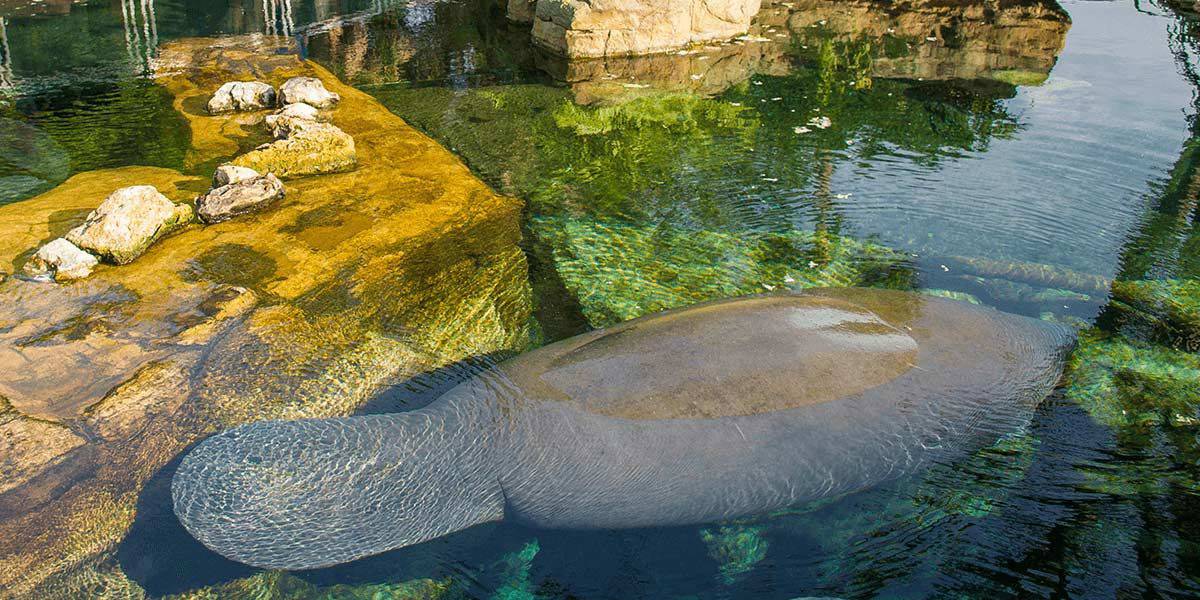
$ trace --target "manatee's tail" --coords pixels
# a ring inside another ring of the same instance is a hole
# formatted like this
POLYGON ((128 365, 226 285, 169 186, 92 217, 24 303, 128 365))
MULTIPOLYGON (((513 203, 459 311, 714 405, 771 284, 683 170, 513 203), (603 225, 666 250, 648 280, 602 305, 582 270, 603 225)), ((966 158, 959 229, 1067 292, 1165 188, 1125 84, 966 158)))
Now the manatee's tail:
POLYGON ((410 413, 289 421, 266 421, 238 427, 205 440, 185 456, 172 482, 174 510, 184 527, 207 547, 233 560, 264 568, 305 569, 328 566, 420 542, 502 516, 502 495, 474 440, 464 439, 462 424, 422 411, 410 413))

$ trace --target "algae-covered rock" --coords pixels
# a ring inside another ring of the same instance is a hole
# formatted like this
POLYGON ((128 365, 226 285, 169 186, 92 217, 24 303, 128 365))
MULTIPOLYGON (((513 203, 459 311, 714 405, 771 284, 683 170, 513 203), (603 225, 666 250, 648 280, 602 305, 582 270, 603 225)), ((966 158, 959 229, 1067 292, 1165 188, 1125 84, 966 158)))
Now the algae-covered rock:
POLYGON ((59 282, 63 282, 87 277, 98 264, 98 259, 93 255, 83 251, 69 241, 63 238, 57 238, 39 249, 24 266, 23 273, 28 276, 36 278, 49 278, 59 282))
POLYGON ((137 258, 155 241, 187 224, 192 219, 192 209, 186 205, 173 203, 151 186, 137 185, 118 189, 108 196, 87 218, 83 223, 66 234, 66 239, 82 249, 93 253, 115 264, 127 264, 137 258))
POLYGON ((1114 281, 1112 287, 1113 306, 1118 310, 1130 313, 1153 328, 1162 331, 1172 344, 1189 351, 1200 351, 1200 279, 1163 279, 1159 280, 1114 281))
POLYGON ((273 87, 260 81, 240 81, 224 83, 214 94, 207 104, 208 113, 215 114, 233 111, 253 111, 271 107, 275 104, 276 94, 273 87))
POLYGON ((331 108, 340 100, 340 96, 327 90, 320 79, 312 77, 293 77, 280 86, 279 96, 280 104, 287 105, 302 103, 318 108, 331 108))
POLYGON ((259 172, 270 172, 284 178, 308 175, 336 173, 352 169, 356 166, 357 158, 354 138, 333 124, 307 120, 291 119, 287 121, 286 137, 235 158, 232 164, 253 169, 259 172))
POLYGON ((1200 355, 1106 333, 1094 329, 1081 332, 1078 346, 1069 361, 1066 396, 1084 407, 1097 421, 1111 426, 1180 425, 1194 424, 1200 415, 1200 355))
POLYGON ((719 575, 726 585, 735 583, 740 576, 749 572, 765 558, 769 544, 763 535, 763 526, 728 525, 710 529, 703 529, 700 534, 701 539, 708 548, 709 556, 718 563, 719 575))
POLYGON ((216 223, 228 220, 237 216, 257 211, 284 197, 285 192, 282 182, 273 174, 268 174, 238 181, 213 189, 196 200, 196 211, 201 220, 208 224, 216 223))
POLYGON ((732 297, 781 289, 801 289, 811 287, 879 285, 908 288, 911 275, 905 255, 878 245, 848 238, 797 231, 769 233, 709 231, 571 218, 536 218, 530 227, 551 250, 557 272, 568 290, 575 294, 589 323, 599 328, 654 312, 718 298, 732 297))

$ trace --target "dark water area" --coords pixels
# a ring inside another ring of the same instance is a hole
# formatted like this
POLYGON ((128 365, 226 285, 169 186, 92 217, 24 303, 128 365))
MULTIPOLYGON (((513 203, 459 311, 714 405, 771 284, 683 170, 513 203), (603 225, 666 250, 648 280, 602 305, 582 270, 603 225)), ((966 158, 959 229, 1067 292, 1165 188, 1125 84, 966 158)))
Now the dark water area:
MULTIPOLYGON (((526 29, 506 22, 501 7, 483 0, 322 2, 191 0, 14 3, 0 2, 0 206, 24 201, 81 172, 133 164, 183 169, 190 135, 166 91, 149 79, 160 43, 185 37, 253 33, 292 37, 302 52, 460 156, 492 188, 523 201, 521 232, 539 344, 654 312, 711 299, 818 285, 861 285, 924 290, 1074 326, 1082 339, 1065 379, 1025 426, 974 455, 868 491, 755 519, 690 527, 570 532, 493 523, 335 568, 289 574, 258 572, 209 552, 185 532, 170 510, 169 481, 178 461, 161 468, 139 494, 134 525, 109 559, 124 576, 85 588, 39 587, 41 597, 447 598, 1200 598, 1200 158, 1196 133, 1200 20, 1182 6, 1150 2, 803 2, 768 5, 748 40, 652 57, 567 63, 531 48, 526 29)), ((361 406, 360 413, 411 411, 508 356, 480 355, 387 386, 361 406)))

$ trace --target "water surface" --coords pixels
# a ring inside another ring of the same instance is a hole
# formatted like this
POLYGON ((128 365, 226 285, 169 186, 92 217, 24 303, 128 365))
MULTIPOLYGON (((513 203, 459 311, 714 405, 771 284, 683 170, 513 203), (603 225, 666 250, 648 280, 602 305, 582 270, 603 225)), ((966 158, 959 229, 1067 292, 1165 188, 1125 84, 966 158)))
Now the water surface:
MULTIPOLYGON (((494 524, 345 566, 287 577, 259 576, 199 548, 175 523, 164 498, 169 468, 142 492, 136 524, 117 553, 118 568, 153 597, 223 584, 220 594, 252 596, 266 588, 284 597, 366 597, 413 592, 400 583, 417 578, 448 579, 470 598, 658 598, 1193 597, 1200 594, 1200 448, 1194 400, 1200 393, 1195 330, 1185 325, 1200 298, 1187 292, 1200 275, 1195 146, 1196 42, 1192 17, 1164 4, 1121 2, 897 3, 808 1, 768 6, 749 40, 678 55, 569 64, 533 51, 522 28, 506 23, 498 8, 484 1, 238 3, 220 0, 4 5, 0 109, 0 203, 21 202, 76 173, 131 164, 184 168, 189 135, 164 90, 145 78, 161 43, 182 37, 253 33, 294 37, 303 52, 455 152, 491 187, 523 200, 521 247, 528 261, 538 344, 654 311, 714 298, 832 282, 926 289, 1078 326, 1083 333, 1078 374, 1047 400, 1029 425, 980 454, 867 493, 745 522, 668 529, 561 532, 494 524), (1152 320, 1109 297, 1112 279, 1166 285, 1152 320)), ((379 412, 420 406, 495 357, 479 357, 384 389, 361 410, 379 412)), ((79 594, 77 587, 50 588, 49 596, 79 594)))

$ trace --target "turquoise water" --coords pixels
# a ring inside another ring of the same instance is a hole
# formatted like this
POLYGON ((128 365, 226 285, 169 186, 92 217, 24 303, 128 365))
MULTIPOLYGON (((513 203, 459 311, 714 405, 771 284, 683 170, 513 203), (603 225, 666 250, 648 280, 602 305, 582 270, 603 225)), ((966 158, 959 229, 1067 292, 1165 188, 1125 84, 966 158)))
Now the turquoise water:
MULTIPOLYGON (((0 125, 0 204, 20 202, 86 170, 135 164, 181 168, 190 140, 166 93, 144 78, 158 45, 183 36, 260 33, 294 36, 304 52, 458 154, 489 186, 523 200, 522 230, 540 343, 666 308, 714 298, 833 282, 923 289, 1076 325, 1083 333, 1073 375, 1044 403, 1028 427, 975 456, 869 492, 756 520, 681 528, 566 533, 490 524, 420 546, 258 587, 226 588, 221 594, 270 597, 402 597, 401 581, 450 578, 457 592, 477 598, 760 598, 1193 597, 1200 594, 1200 357, 1200 233, 1195 149, 1198 48, 1193 16, 1165 4, 1121 2, 989 3, 981 27, 969 15, 985 3, 961 3, 940 11, 914 4, 813 2, 761 16, 756 40, 686 55, 569 65, 533 51, 522 28, 505 23, 499 8, 485 1, 236 4, 212 0, 5 7, 0 125)), ((141 496, 138 519, 117 554, 122 571, 152 596, 187 592, 248 577, 252 572, 204 551, 172 521, 162 475, 141 496)), ((363 409, 381 412, 421 405, 473 369, 472 362, 397 384, 363 409)))

